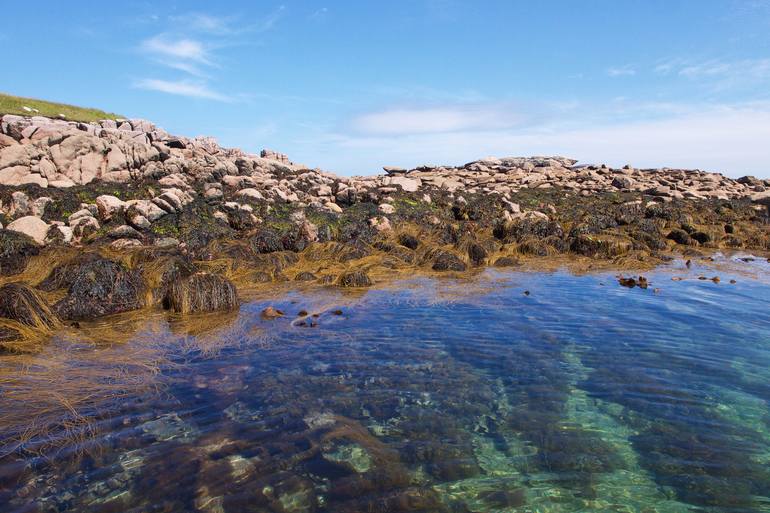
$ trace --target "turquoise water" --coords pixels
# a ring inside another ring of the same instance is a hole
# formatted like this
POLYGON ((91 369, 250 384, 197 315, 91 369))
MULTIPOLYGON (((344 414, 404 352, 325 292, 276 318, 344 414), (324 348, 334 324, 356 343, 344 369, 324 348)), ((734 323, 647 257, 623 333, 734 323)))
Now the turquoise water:
MULTIPOLYGON (((0 511, 155 512, 377 512, 400 511, 485 512, 770 512, 770 286, 766 261, 731 261, 721 268, 686 268, 678 262, 648 274, 648 289, 619 287, 613 272, 595 274, 488 272, 469 280, 419 278, 352 296, 330 291, 285 292, 277 299, 251 301, 216 331, 195 335, 153 316, 138 324, 119 351, 161 347, 156 387, 134 392, 127 380, 119 402, 101 408, 93 401, 87 435, 46 445, 30 438, 0 460, 0 511), (287 312, 284 318, 266 321, 258 315, 268 304, 287 312), (720 275, 720 283, 696 278, 720 275), (298 318, 301 309, 318 315, 298 318)), ((99 367, 101 355, 117 348, 71 345, 68 359, 72 372, 85 365, 99 367)), ((6 397, 0 409, 24 414, 25 404, 10 404, 6 397)), ((73 344, 64 337, 53 345, 73 344)))

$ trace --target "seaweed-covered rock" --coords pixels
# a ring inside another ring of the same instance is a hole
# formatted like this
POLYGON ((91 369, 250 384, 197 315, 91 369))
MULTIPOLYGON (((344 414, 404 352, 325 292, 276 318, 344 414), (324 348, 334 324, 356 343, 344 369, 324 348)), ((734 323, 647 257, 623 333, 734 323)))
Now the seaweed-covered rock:
POLYGON ((465 271, 467 268, 466 264, 453 253, 446 251, 440 251, 434 255, 433 260, 432 269, 435 271, 465 271))
POLYGON ((52 272, 39 286, 44 290, 67 289, 68 295, 54 305, 54 310, 63 320, 85 320, 138 309, 143 306, 146 287, 140 271, 127 269, 124 265, 95 254, 90 254, 57 267, 52 272))
POLYGON ((352 270, 344 272, 338 277, 336 282, 338 286, 347 288, 358 287, 366 287, 371 286, 373 282, 366 272, 362 270, 352 270))
POLYGON ((32 238, 20 233, 8 230, 0 229, 0 275, 11 275, 20 273, 24 270, 30 257, 39 253, 39 247, 32 238))
POLYGON ((691 238, 697 241, 701 244, 706 244, 710 242, 712 240, 710 235, 702 231, 694 231, 694 232, 690 234, 691 238))
POLYGON ((479 266, 484 265, 488 257, 488 253, 486 249, 481 245, 477 243, 471 243, 468 247, 468 256, 473 264, 475 266, 479 266))
POLYGON ((171 286, 174 282, 187 277, 193 274, 198 270, 190 259, 179 255, 166 255, 156 257, 149 261, 143 264, 139 267, 147 284, 152 290, 153 303, 162 303, 167 297, 171 286))
POLYGON ((19 341, 24 338, 24 333, 27 329, 40 333, 46 333, 59 325, 58 319, 46 301, 33 289, 23 283, 11 283, 0 287, 0 350, 4 349, 4 343, 19 341))
POLYGON ((511 257, 504 257, 506 256, 496 259, 493 265, 496 267, 512 267, 520 265, 520 263, 518 259, 511 257))
POLYGON ((398 243, 403 246, 412 250, 416 250, 420 243, 418 238, 414 236, 409 234, 403 233, 398 236, 398 243))
POLYGON ((281 235, 277 232, 271 229, 266 228, 261 230, 251 238, 249 242, 250 246, 255 253, 260 254, 270 253, 284 250, 284 244, 281 235))
POLYGON ((676 228, 671 230, 667 236, 668 239, 672 240, 678 244, 687 245, 692 243, 692 239, 686 231, 681 229, 676 228))
POLYGON ((543 239, 550 237, 563 237, 564 232, 560 224, 554 221, 550 221, 546 218, 530 216, 511 221, 498 223, 493 230, 493 234, 497 239, 509 242, 519 242, 525 239, 532 237, 543 239))
POLYGON ((632 243, 627 240, 612 236, 599 234, 595 235, 581 234, 574 238, 570 246, 570 250, 575 253, 586 256, 593 257, 599 255, 606 257, 612 257, 622 255, 626 253, 632 249, 632 243))
POLYGON ((33 288, 21 283, 10 283, 0 287, 0 317, 14 320, 28 326, 47 328, 53 328, 58 324, 58 320, 45 300, 33 288))
POLYGON ((167 297, 164 303, 165 307, 180 314, 235 310, 239 305, 236 288, 233 283, 222 277, 208 273, 201 272, 182 278, 178 278, 171 283, 167 297))

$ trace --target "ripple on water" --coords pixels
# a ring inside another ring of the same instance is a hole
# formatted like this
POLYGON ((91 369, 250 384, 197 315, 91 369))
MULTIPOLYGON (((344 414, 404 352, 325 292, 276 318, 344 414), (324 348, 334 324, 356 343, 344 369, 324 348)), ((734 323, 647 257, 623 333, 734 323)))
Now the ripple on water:
POLYGON ((721 283, 697 279, 703 268, 689 269, 678 263, 649 274, 648 290, 619 287, 612 273, 576 277, 567 273, 509 273, 489 271, 472 281, 417 279, 354 296, 336 292, 288 292, 271 301, 260 299, 244 305, 235 319, 188 325, 160 316, 120 324, 121 340, 112 338, 106 325, 86 329, 85 341, 63 337, 31 360, 2 359, 0 426, 21 448, 0 458, 0 501, 10 511, 26 511, 30 503, 42 511, 355 512, 361 511, 532 512, 770 512, 770 313, 770 285, 730 270, 729 265, 762 273, 766 262, 739 262, 719 267, 721 283), (81 422, 56 428, 56 391, 79 385, 84 394, 73 394, 58 418, 81 422), (25 416, 50 423, 37 434, 18 428, 25 416), (287 313, 282 319, 264 320, 259 314, 269 304, 287 313), (302 309, 314 323, 296 322, 302 309), (37 401, 13 400, 36 391, 37 401), (145 369, 144 380, 136 379, 136 369, 145 369))

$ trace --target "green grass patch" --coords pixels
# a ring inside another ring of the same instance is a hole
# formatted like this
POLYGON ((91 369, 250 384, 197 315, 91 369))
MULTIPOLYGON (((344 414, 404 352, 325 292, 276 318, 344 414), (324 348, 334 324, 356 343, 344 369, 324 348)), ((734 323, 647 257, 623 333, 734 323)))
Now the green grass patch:
POLYGON ((89 122, 107 119, 122 119, 123 117, 113 113, 91 108, 87 108, 35 99, 14 96, 0 93, 0 114, 12 114, 24 116, 36 116, 36 115, 73 121, 89 122))

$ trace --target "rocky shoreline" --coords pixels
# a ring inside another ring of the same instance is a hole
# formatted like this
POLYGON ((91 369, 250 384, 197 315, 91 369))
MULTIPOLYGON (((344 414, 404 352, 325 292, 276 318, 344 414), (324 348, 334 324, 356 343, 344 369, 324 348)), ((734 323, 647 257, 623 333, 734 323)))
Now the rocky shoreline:
POLYGON ((344 177, 291 162, 287 156, 265 149, 259 156, 221 147, 212 139, 176 137, 144 120, 106 121, 88 124, 43 118, 4 115, 0 125, 0 350, 23 351, 61 325, 144 308, 164 308, 183 314, 238 308, 238 290, 287 280, 322 286, 363 287, 407 273, 461 273, 488 266, 511 267, 561 254, 570 260, 608 263, 621 268, 647 268, 679 254, 694 257, 725 248, 765 252, 770 246, 769 228, 770 181, 749 177, 736 179, 696 170, 615 168, 583 165, 564 157, 486 158, 459 167, 421 166, 411 170, 387 167, 381 175, 344 177))

